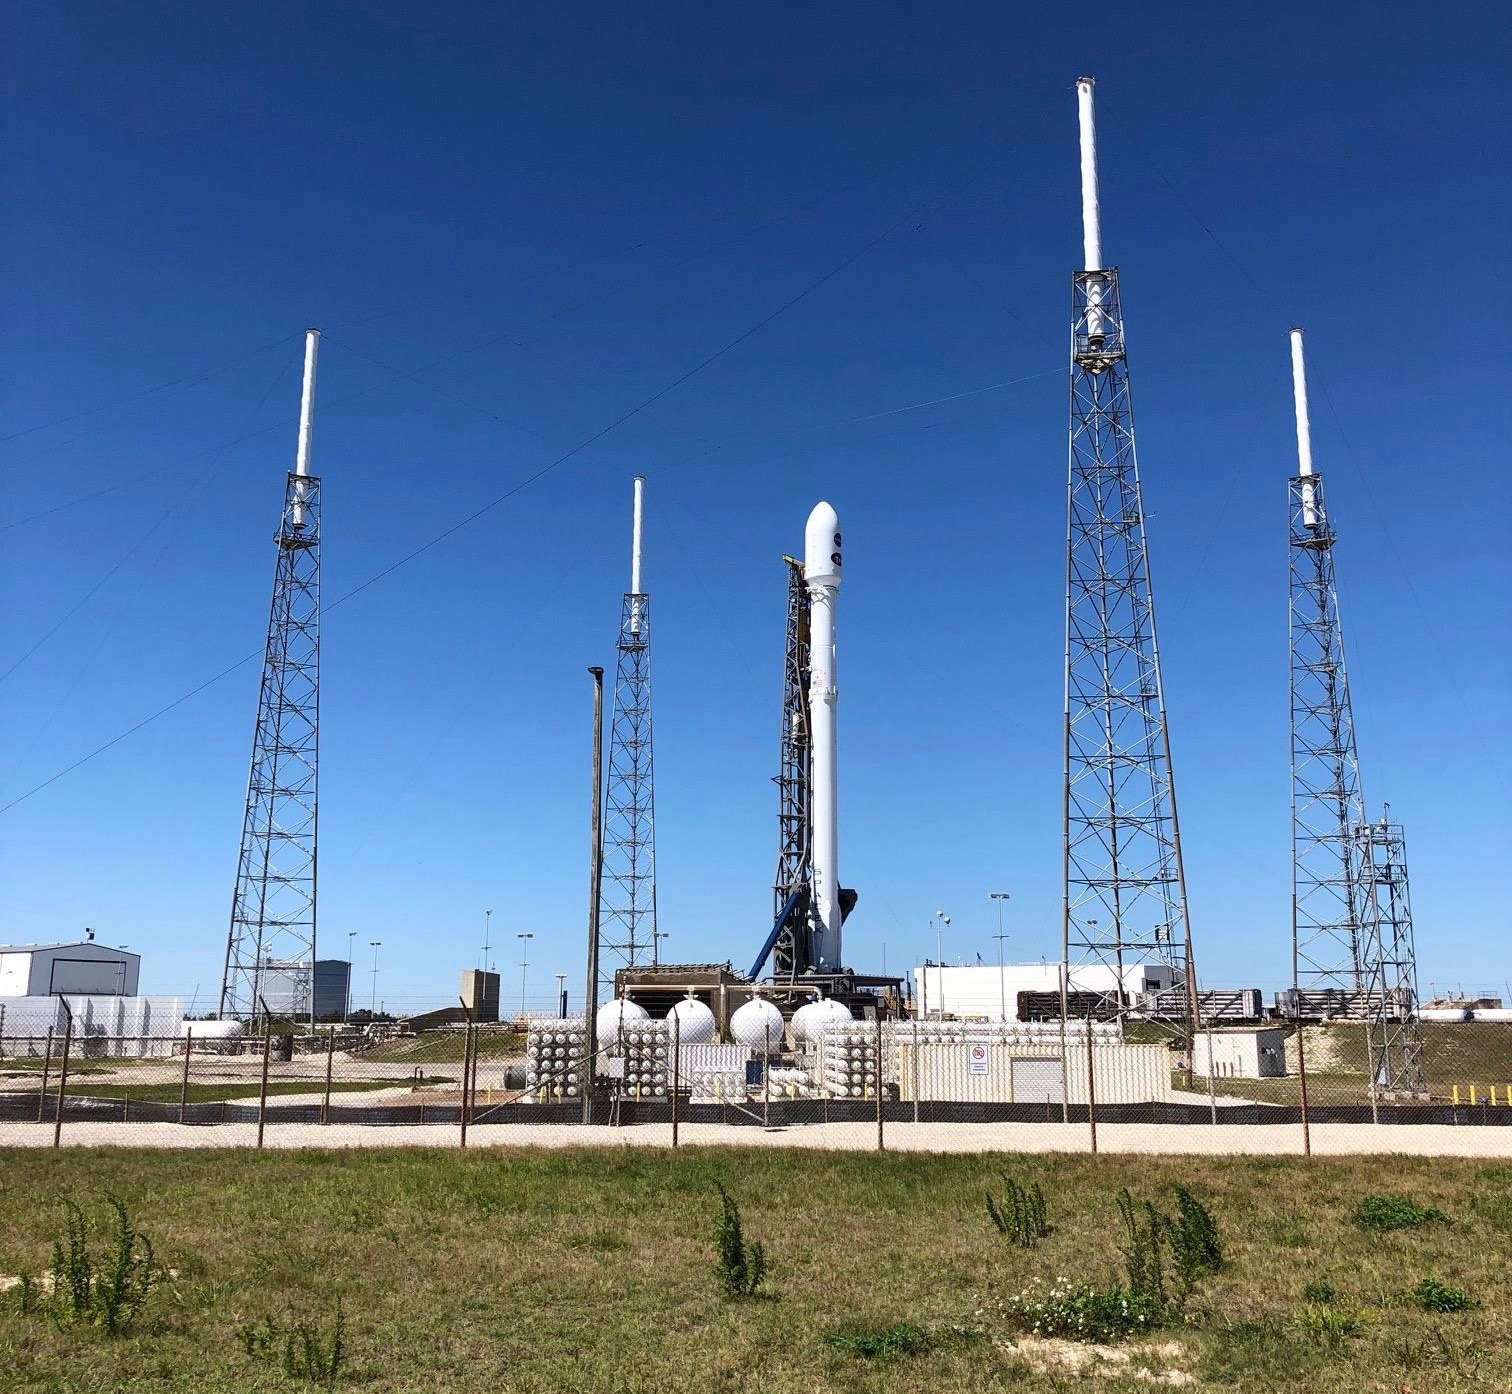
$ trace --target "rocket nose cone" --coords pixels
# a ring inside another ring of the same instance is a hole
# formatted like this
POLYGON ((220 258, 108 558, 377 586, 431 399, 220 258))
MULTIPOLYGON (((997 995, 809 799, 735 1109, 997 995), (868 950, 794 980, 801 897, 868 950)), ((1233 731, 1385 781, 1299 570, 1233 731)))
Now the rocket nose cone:
POLYGON ((842 569, 841 536, 837 515, 833 507, 826 502, 820 502, 811 511, 806 525, 804 577, 811 583, 839 585, 842 569))

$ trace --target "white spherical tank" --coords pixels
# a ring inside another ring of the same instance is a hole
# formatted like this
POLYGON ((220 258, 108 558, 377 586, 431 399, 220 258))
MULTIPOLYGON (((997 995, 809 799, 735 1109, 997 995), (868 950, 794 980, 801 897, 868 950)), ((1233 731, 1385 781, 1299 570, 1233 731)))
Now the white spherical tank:
POLYGON ((667 1016, 669 1024, 676 1018, 680 1045, 709 1044, 717 1039, 717 1026, 714 1014, 705 1004, 695 998, 690 997, 677 1002, 667 1016))
POLYGON ((784 1026, 780 1010, 771 1002, 762 998, 752 998, 733 1013, 730 1022, 731 1034, 739 1045, 761 1051, 782 1049, 784 1026))
POLYGON ((820 999, 809 1003, 799 1009, 792 1018, 791 1027, 795 1042, 801 1045, 813 1043, 825 1029, 853 1020, 845 1006, 834 999, 820 999))
POLYGON ((628 999, 614 999, 600 1006, 597 1013, 595 1033, 598 1047, 602 1049, 617 1049, 622 1027, 628 1031, 634 1023, 649 1020, 649 1014, 645 1008, 628 999))

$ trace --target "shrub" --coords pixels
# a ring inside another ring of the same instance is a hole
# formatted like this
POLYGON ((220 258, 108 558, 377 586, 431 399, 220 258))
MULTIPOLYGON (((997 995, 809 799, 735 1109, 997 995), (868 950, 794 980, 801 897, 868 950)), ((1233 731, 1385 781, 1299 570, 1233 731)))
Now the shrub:
POLYGON ((1149 1201, 1136 1202, 1126 1187, 1120 1192, 1116 1202, 1125 1227, 1126 1239, 1122 1251, 1129 1280, 1129 1290, 1143 1302, 1162 1307, 1166 1306, 1164 1251, 1166 1240, 1164 1218, 1149 1201))
POLYGON ((716 1221, 714 1241, 716 1278, 721 1291, 727 1298, 740 1299, 754 1296, 763 1284, 767 1271, 767 1261, 763 1245, 745 1240, 740 1212, 736 1203, 720 1184, 721 1211, 716 1221))
POLYGON ((1028 1188, 1022 1187, 1004 1175, 1005 1198, 1000 1207, 991 1192, 986 1193, 986 1208, 991 1220, 999 1232, 1020 1247, 1034 1248, 1040 1239, 1050 1234, 1044 1197, 1039 1182, 1032 1182, 1028 1188))
MULTIPOLYGON (((113 1239, 109 1255, 99 1263, 90 1252, 87 1223, 82 1208, 70 1198, 62 1201, 66 1214, 64 1235, 54 1241, 51 1301, 47 1304, 55 1319, 100 1326, 108 1336, 116 1336, 133 1322, 145 1304, 159 1276, 151 1241, 132 1227, 125 1204, 113 1194, 105 1197, 113 1213, 113 1239)), ((23 1308, 38 1305, 23 1285, 23 1308)))
POLYGON ((910 1322, 899 1322, 885 1328, 873 1329, 845 1330, 829 1333, 824 1338, 825 1344, 835 1350, 867 1359, 889 1360, 898 1356, 920 1354, 930 1349, 933 1343, 928 1333, 910 1322))
POLYGON ((1481 1304, 1470 1297, 1464 1289, 1446 1284, 1431 1276, 1423 1278, 1412 1291, 1411 1296, 1416 1304, 1426 1310, 1441 1313, 1459 1312, 1478 1308, 1481 1304))
POLYGON ((1304 1285, 1301 1294, 1304 1302, 1325 1305, 1333 1302, 1337 1296, 1336 1290, 1327 1281, 1313 1281, 1304 1285))
POLYGON ((1178 1205, 1177 1216, 1173 1219, 1163 1216, 1165 1229, 1183 1293, 1190 1293, 1201 1276, 1217 1271, 1223 1266, 1223 1248, 1216 1222, 1206 1208, 1184 1187, 1178 1186, 1176 1190, 1178 1205))
POLYGON ((1329 1302, 1306 1302, 1296 1310, 1295 1318, 1302 1330, 1314 1340, 1334 1348, 1340 1346, 1347 1337, 1358 1334, 1366 1324, 1367 1314, 1353 1304, 1336 1300, 1329 1302))
POLYGON ((1378 1232, 1385 1232, 1418 1227, 1431 1223, 1446 1223, 1447 1215, 1435 1208, 1421 1208, 1407 1197, 1386 1195, 1372 1195, 1363 1200, 1354 1213, 1354 1221, 1363 1228, 1378 1232))

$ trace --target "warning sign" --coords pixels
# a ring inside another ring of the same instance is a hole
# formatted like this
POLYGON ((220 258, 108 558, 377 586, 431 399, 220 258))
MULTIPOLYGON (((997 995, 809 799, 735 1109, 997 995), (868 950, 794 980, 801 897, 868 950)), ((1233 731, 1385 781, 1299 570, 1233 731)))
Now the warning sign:
POLYGON ((968 1074, 973 1075, 987 1075, 989 1071, 989 1045, 985 1043, 968 1043, 967 1049, 968 1055, 968 1074))

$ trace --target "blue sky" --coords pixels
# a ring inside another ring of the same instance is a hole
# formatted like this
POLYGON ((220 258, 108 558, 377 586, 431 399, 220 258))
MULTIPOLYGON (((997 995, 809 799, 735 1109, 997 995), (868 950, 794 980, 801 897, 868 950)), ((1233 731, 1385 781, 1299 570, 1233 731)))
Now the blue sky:
MULTIPOLYGON (((896 969, 932 951, 931 911, 953 915, 946 956, 993 957, 991 890, 1009 890, 1010 957, 1054 955, 1058 936, 1066 349, 1070 273, 1080 259, 1074 77, 1098 77, 1105 255, 1121 268, 1197 954, 1209 984, 1276 987, 1289 968, 1285 484, 1294 460, 1285 329, 1307 326, 1317 456, 1343 538, 1337 553, 1366 792, 1407 824, 1423 984, 1499 985, 1509 975, 1504 866, 1508 819, 1505 309, 1507 103, 1485 75, 1500 38, 1484 5, 1038 7, 369 5, 19 6, 4 99, 14 206, 7 234, 0 644, 0 701, 0 804, 14 799, 262 645, 282 478, 293 459, 301 330, 325 328, 314 458, 325 489, 325 596, 336 599, 691 372, 685 381, 503 504, 326 616, 322 734, 322 951, 382 939, 378 993, 392 1007, 447 1000, 478 953, 485 906, 518 974, 515 933, 531 930, 531 998, 560 970, 579 983, 586 898, 588 663, 612 664, 634 473, 648 475, 647 575, 655 611, 660 907, 672 957, 749 961, 768 918, 785 569, 815 499, 834 502, 847 536, 840 642, 843 880, 861 891, 846 954, 859 967, 896 969)), ((70 937, 87 924, 144 954, 144 991, 217 990, 258 676, 251 663, 0 816, 0 939, 70 937)))

